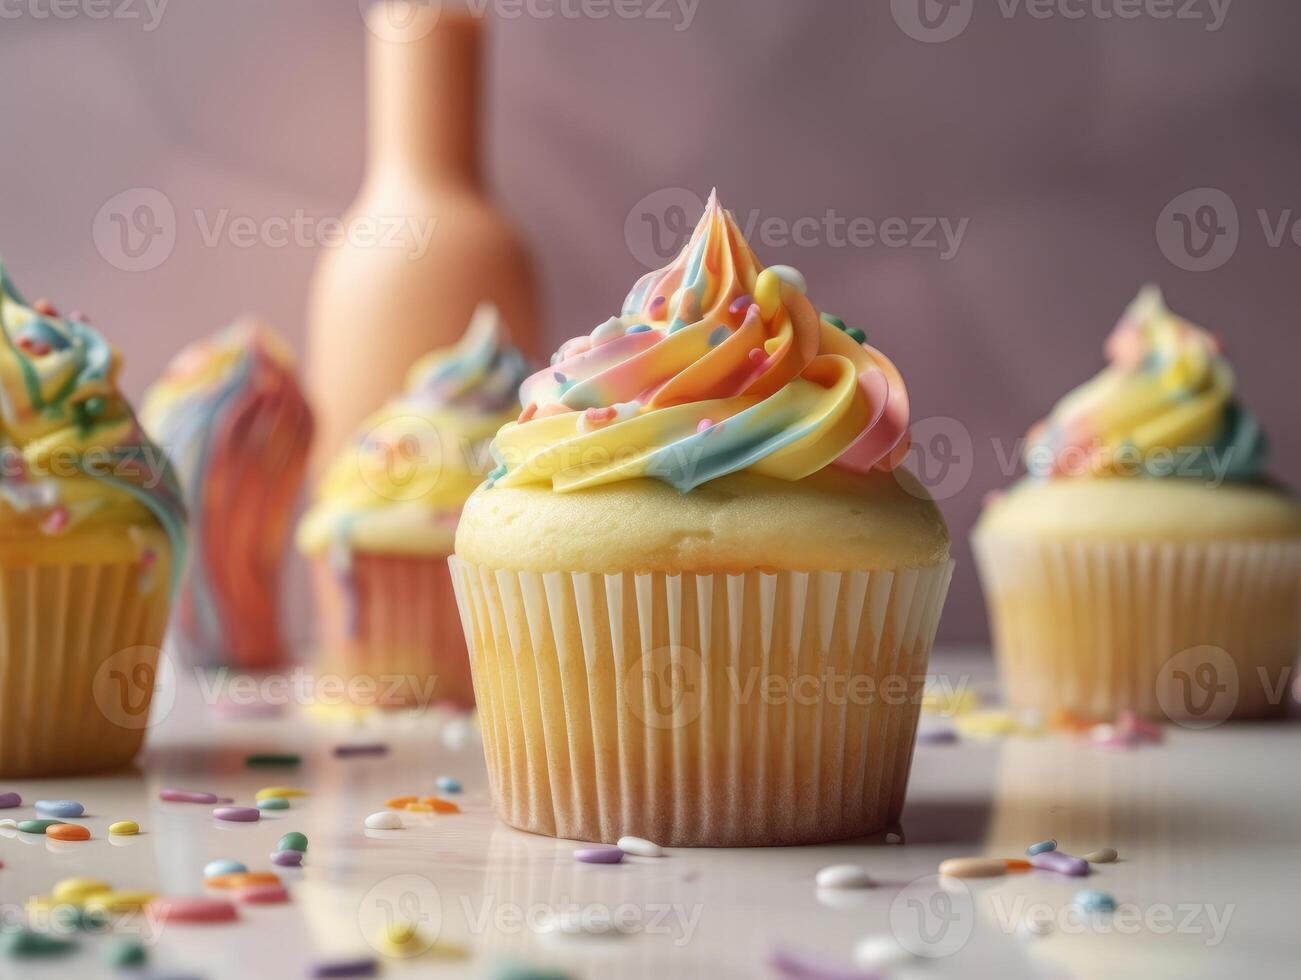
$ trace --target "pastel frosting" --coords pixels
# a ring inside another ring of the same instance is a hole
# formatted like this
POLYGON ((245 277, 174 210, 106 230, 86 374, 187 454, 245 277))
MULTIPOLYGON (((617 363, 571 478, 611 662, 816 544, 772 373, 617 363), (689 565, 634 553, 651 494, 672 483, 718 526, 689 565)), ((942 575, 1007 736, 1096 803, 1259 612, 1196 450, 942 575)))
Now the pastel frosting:
POLYGON ((171 567, 176 575, 184 553, 186 514, 176 477, 165 453, 146 436, 117 384, 122 361, 117 351, 77 313, 65 319, 46 301, 30 304, 22 299, 0 262, 0 532, 44 534, 54 539, 81 530, 129 532, 134 527, 156 524, 165 531, 172 550, 171 567))
POLYGON ((561 346, 548 368, 529 377, 521 387, 522 415, 499 432, 491 448, 497 465, 490 476, 494 487, 545 486, 560 493, 643 477, 657 479, 684 491, 737 471, 795 482, 833 464, 861 472, 896 467, 908 449, 908 395, 895 365, 835 317, 821 316, 804 294, 804 280, 792 269, 762 267, 733 219, 713 193, 686 247, 670 264, 641 278, 625 299, 621 314, 561 346))
POLYGON ((496 307, 485 303, 477 309, 462 339, 454 346, 424 355, 410 370, 404 392, 365 421, 354 438, 329 467, 317 490, 316 502, 299 526, 298 541, 301 550, 313 555, 331 549, 392 553, 451 554, 460 509, 491 468, 488 444, 496 430, 519 413, 517 390, 529 371, 523 354, 510 342, 496 307))
POLYGON ((297 380, 295 358, 289 345, 266 325, 247 318, 181 351, 146 395, 141 415, 147 431, 167 448, 176 467, 191 514, 191 549, 183 586, 173 621, 176 634, 193 659, 263 666, 279 660, 283 649, 278 627, 279 578, 285 539, 300 487, 313 431, 313 419, 297 380))
POLYGON ((1130 305, 1105 344, 1109 365, 1097 376, 1065 396, 1029 434, 1024 458, 1031 477, 1109 476, 1186 477, 1247 482, 1264 476, 1267 444, 1257 419, 1238 402, 1234 374, 1216 337, 1169 311, 1158 288, 1148 285, 1130 305))

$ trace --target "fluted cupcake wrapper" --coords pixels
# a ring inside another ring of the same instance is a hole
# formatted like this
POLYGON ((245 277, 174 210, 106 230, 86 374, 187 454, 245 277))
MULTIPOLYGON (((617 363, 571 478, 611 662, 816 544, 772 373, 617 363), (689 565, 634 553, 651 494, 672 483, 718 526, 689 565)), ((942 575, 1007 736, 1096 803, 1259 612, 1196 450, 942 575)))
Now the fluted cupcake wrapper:
POLYGON ((144 580, 137 561, 109 564, 31 564, 0 568, 0 777, 38 777, 109 770, 126 764, 136 755, 150 721, 150 706, 158 680, 156 672, 170 604, 165 558, 144 580))
POLYGON ((474 705, 474 690, 446 558, 354 553, 345 569, 326 556, 316 560, 312 568, 321 618, 324 672, 340 675, 351 701, 383 707, 421 706, 444 701, 468 708, 474 705))
POLYGON ((1191 727, 1208 727, 1230 718, 1260 717, 1282 712, 1301 635, 1301 541, 1229 541, 1176 543, 1040 541, 985 533, 974 535, 973 544, 989 608, 997 660, 1009 706, 1046 712, 1063 710, 1105 719, 1125 710, 1191 727))
POLYGON ((736 846, 806 843, 870 834, 896 822, 902 808, 927 662, 953 565, 880 571, 717 574, 533 573, 483 567, 453 558, 450 563, 470 655, 491 788, 502 820, 521 829, 566 838, 612 842, 629 833, 672 845, 736 846))

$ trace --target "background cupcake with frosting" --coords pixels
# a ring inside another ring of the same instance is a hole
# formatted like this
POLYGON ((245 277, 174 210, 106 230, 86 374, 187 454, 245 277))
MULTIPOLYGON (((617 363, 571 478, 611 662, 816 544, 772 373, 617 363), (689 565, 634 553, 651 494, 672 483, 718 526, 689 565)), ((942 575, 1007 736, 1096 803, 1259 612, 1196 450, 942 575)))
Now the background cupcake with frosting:
POLYGON ((183 559, 186 520, 179 489, 166 455, 145 436, 117 385, 121 362, 117 351, 78 313, 63 318, 48 301, 24 302, 0 264, 0 777, 43 776, 110 769, 125 764, 136 754, 146 728, 176 571, 183 559))
POLYGON ((1029 434, 1025 452, 1026 478, 987 506, 973 537, 1007 698, 1013 707, 1107 719, 1126 710, 1192 724, 1278 713, 1283 704, 1276 678, 1291 667, 1301 640, 1301 509, 1292 493, 1270 482, 1266 468, 1267 444, 1256 419, 1239 399, 1234 374, 1216 337, 1167 310, 1159 291, 1150 286, 1132 303, 1106 343, 1108 368, 1064 398, 1029 434))
POLYGON ((908 445, 908 398, 901 377, 888 358, 812 305, 796 270, 761 266, 730 214, 712 196, 690 240, 676 260, 636 283, 618 315, 568 343, 521 387, 522 413, 496 435, 491 480, 468 501, 457 535, 453 569, 472 661, 488 771, 500 817, 518 828, 561 837, 612 842, 631 834, 668 844, 728 846, 805 843, 867 834, 896 822, 903 804, 923 679, 951 569, 946 526, 926 491, 898 465, 908 445))
POLYGON ((480 305, 463 337, 454 347, 429 353, 411 368, 405 390, 368 419, 331 465, 316 490, 314 503, 297 528, 298 547, 313 560, 315 593, 320 613, 322 667, 367 684, 360 697, 393 706, 448 701, 467 707, 474 703, 473 687, 447 566, 462 505, 491 469, 488 441, 502 424, 518 415, 517 390, 528 372, 523 354, 510 342, 495 306, 480 305))

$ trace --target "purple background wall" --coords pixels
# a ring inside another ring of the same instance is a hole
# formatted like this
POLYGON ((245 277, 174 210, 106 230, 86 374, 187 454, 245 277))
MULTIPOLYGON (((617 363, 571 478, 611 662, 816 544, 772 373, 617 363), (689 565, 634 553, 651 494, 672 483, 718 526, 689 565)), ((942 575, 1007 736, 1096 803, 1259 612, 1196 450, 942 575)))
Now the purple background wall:
MULTIPOLYGON (((567 17, 613 9, 599 0, 529 0, 527 8, 502 0, 490 42, 488 151, 492 186, 532 241, 544 276, 550 341, 586 331, 610 313, 659 245, 650 232, 676 229, 674 207, 718 185, 725 205, 755 224, 759 257, 803 269, 817 304, 861 326, 902 367, 962 565, 942 634, 949 640, 981 639, 986 626, 965 540, 985 493, 1009 481, 999 458, 1056 397, 1100 367, 1102 337, 1143 280, 1160 281, 1175 308, 1223 333, 1246 396, 1273 435, 1277 473, 1294 484, 1301 475, 1295 378, 1301 247, 1289 236, 1271 243, 1274 225, 1301 217, 1301 64, 1295 56, 1301 6, 1286 0, 1193 0, 1191 18, 1159 16, 1184 4, 1149 0, 1134 19, 1098 16, 1133 1, 959 0, 938 30, 958 34, 941 44, 918 40, 917 0, 669 0, 622 0, 646 16, 567 17), (937 231, 933 247, 846 241, 825 225, 828 213, 847 219, 943 219, 966 230, 953 256, 937 231), (1239 230, 1207 239, 1181 237, 1180 215, 1199 226, 1239 230)), ((144 0, 130 0, 140 19, 94 18, 95 0, 67 20, 51 17, 49 0, 8 0, 0 10, 0 249, 24 291, 89 311, 128 355, 127 386, 137 396, 177 348, 245 310, 259 310, 298 341, 312 248, 205 240, 205 230, 238 217, 323 219, 345 208, 361 177, 363 27, 356 0, 170 0, 155 23, 144 0), (147 272, 121 272, 104 255, 114 195, 139 187, 162 192, 177 217, 165 258, 147 272)))

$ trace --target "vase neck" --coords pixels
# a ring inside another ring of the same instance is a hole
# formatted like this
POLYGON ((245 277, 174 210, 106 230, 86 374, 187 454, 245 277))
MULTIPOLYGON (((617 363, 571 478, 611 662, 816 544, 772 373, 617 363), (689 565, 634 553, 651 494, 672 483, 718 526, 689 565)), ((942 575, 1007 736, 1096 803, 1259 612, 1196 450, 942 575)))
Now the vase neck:
POLYGON ((374 4, 368 17, 368 170, 371 177, 396 170, 411 175, 477 187, 480 182, 480 132, 479 128, 481 39, 480 21, 468 14, 441 10, 439 5, 388 1, 374 4))

